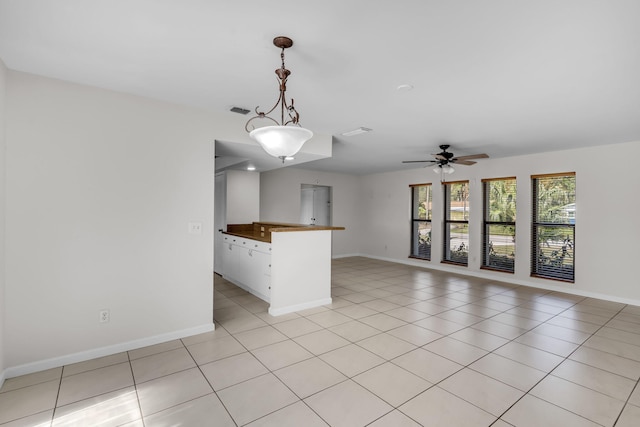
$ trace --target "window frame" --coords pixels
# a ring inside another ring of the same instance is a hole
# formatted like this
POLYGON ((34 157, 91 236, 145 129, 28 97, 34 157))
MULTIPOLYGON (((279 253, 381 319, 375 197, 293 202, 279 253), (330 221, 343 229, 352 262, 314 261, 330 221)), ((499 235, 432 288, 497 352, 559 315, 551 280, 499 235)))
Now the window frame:
MULTIPOLYGON (((451 190, 451 186, 455 184, 466 184, 467 189, 466 200, 468 204, 468 211, 470 211, 470 205, 469 201, 470 197, 470 180, 460 180, 458 181, 442 181, 442 185, 444 205, 443 226, 442 255, 442 263, 468 267, 469 263, 469 245, 467 245, 467 250, 466 261, 463 262, 452 259, 451 254, 451 225, 456 224, 464 224, 467 228, 467 243, 469 240, 469 215, 468 213, 465 220, 453 220, 450 218, 451 208, 451 195, 449 194, 451 190)), ((463 209, 463 218, 464 214, 465 209, 463 209)))
POLYGON ((420 184, 410 184, 409 186, 411 190, 411 242, 409 258, 430 261, 433 246, 431 237, 432 229, 432 211, 433 189, 432 183, 422 183, 420 184), (429 223, 429 245, 428 254, 424 256, 420 256, 419 244, 419 237, 415 230, 419 223, 429 223), (417 210, 416 191, 421 187, 427 187, 429 196, 427 200, 429 201, 426 211, 426 218, 421 218, 416 214, 417 210), (430 205, 432 209, 428 209, 430 205), (413 249, 418 248, 417 251, 413 249))
POLYGON ((560 222, 538 221, 538 215, 539 211, 538 196, 539 189, 537 184, 539 179, 570 177, 574 179, 573 201, 574 207, 576 202, 576 191, 577 181, 575 172, 565 172, 561 173, 531 175, 531 187, 532 204, 531 215, 531 258, 530 263, 531 273, 531 277, 559 281, 569 283, 575 283, 575 207, 573 213, 573 217, 567 216, 569 222, 560 222), (563 254, 560 261, 564 264, 564 255, 567 244, 571 249, 571 275, 555 275, 551 274, 549 269, 544 271, 540 268, 539 247, 538 243, 539 235, 539 227, 560 228, 571 230, 571 239, 564 241, 565 245, 561 247, 563 254))
POLYGON ((515 254, 515 242, 517 214, 517 205, 516 201, 517 193, 517 179, 514 175, 510 177, 492 178, 482 179, 483 209, 482 242, 482 259, 480 268, 488 270, 513 274, 515 273, 515 255, 514 256, 512 269, 498 267, 489 263, 491 242, 488 230, 491 226, 498 226, 513 227, 514 233, 513 237, 514 249, 515 254), (490 183, 497 181, 513 181, 514 189, 513 195, 514 197, 514 204, 516 212, 516 221, 492 221, 490 218, 490 183))

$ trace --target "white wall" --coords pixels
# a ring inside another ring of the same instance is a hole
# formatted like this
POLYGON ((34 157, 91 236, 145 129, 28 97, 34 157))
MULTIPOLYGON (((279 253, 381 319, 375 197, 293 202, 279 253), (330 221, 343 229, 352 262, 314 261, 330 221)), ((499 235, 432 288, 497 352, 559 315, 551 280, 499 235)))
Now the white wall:
POLYGON ((6 117, 6 262, 5 367, 11 367, 10 376, 108 353, 212 328, 213 212, 214 175, 213 150, 215 127, 211 114, 199 110, 11 71, 7 72, 6 117), (187 234, 188 222, 202 222, 202 235, 187 234), (100 309, 110 309, 110 323, 98 323, 100 309))
POLYGON ((360 185, 360 178, 355 176, 306 170, 289 167, 261 173, 260 189, 260 221, 267 221, 293 223, 300 223, 300 212, 301 184, 312 184, 332 187, 332 226, 344 226, 347 229, 333 232, 333 256, 356 254, 361 250, 358 243, 362 218, 359 218, 358 198, 360 185))
POLYGON ((226 205, 227 209, 226 216, 226 224, 245 224, 260 220, 260 174, 256 172, 230 170, 226 172, 226 182, 227 186, 226 193, 226 205))
POLYGON ((6 307, 4 293, 5 295, 5 151, 6 147, 5 138, 5 104, 6 82, 6 69, 1 59, 0 62, 0 388, 4 380, 5 358, 5 346, 4 342, 5 328, 5 317, 6 307))
POLYGON ((640 180, 640 170, 634 163, 640 156, 640 142, 629 143, 508 158, 481 160, 472 167, 458 166, 454 174, 447 177, 451 180, 470 180, 471 201, 470 224, 470 267, 455 267, 441 264, 442 220, 442 194, 439 178, 430 168, 364 176, 358 189, 363 198, 359 217, 363 222, 363 229, 359 236, 359 251, 365 255, 479 276, 629 302, 640 305, 640 289, 637 285, 637 259, 640 240, 640 223, 634 219, 640 207, 640 201, 634 190, 640 180), (576 271, 575 284, 531 278, 529 266, 530 252, 531 174, 537 174, 576 171, 576 271), (480 269, 481 221, 481 178, 517 176, 518 186, 517 204, 516 274, 495 273, 480 269), (434 197, 432 262, 408 260, 410 246, 410 213, 411 194, 408 184, 434 183, 434 197), (613 163, 603 160, 608 153, 615 153, 613 163))

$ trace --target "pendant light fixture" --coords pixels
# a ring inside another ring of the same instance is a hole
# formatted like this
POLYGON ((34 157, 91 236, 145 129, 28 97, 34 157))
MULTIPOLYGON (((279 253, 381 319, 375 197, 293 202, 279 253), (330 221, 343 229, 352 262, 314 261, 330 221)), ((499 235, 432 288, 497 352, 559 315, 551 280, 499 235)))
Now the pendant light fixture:
POLYGON ((281 67, 275 70, 279 83, 280 95, 275 105, 267 112, 259 111, 259 107, 254 108, 256 115, 247 121, 245 128, 251 138, 258 142, 269 155, 282 159, 283 164, 287 158, 295 155, 302 147, 305 142, 312 138, 313 134, 310 130, 301 127, 299 123, 299 114, 295 108, 293 98, 289 105, 285 96, 287 79, 291 72, 285 68, 284 51, 293 45, 293 41, 289 37, 279 36, 272 41, 276 47, 281 48, 281 67), (257 119, 268 119, 276 125, 273 125, 255 128, 252 122, 257 119), (280 106, 280 121, 268 116, 280 106))

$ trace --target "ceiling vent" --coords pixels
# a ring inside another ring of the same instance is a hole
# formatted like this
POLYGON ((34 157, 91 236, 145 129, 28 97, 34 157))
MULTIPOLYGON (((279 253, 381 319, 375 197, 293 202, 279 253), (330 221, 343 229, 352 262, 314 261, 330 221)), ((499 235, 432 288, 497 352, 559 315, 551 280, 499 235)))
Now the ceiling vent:
POLYGON ((371 132, 373 130, 372 129, 364 127, 359 127, 359 128, 349 131, 345 132, 340 135, 345 136, 353 136, 365 133, 371 132))
POLYGON ((232 112, 241 114, 245 115, 249 113, 250 111, 250 110, 238 107, 233 107, 229 110, 232 112))

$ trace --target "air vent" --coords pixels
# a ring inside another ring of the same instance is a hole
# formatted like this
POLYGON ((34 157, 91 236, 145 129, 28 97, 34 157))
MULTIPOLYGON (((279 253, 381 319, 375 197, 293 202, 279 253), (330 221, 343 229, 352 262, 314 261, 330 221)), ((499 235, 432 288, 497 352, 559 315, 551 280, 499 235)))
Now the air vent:
POLYGON ((359 127, 359 128, 349 131, 345 132, 340 135, 345 136, 352 136, 361 134, 369 132, 373 131, 372 130, 372 129, 364 127, 359 127))
POLYGON ((245 115, 249 113, 250 111, 250 110, 238 107, 233 107, 229 110, 232 112, 241 114, 245 115))

